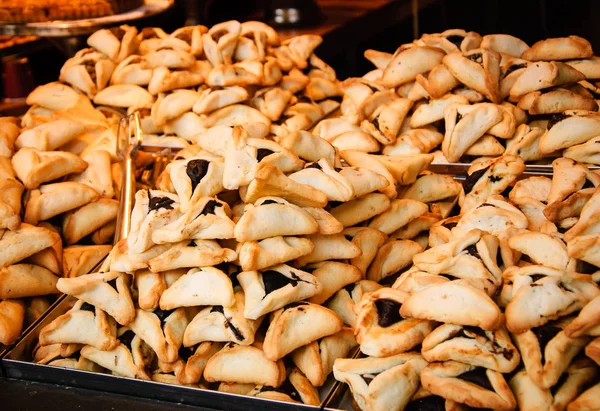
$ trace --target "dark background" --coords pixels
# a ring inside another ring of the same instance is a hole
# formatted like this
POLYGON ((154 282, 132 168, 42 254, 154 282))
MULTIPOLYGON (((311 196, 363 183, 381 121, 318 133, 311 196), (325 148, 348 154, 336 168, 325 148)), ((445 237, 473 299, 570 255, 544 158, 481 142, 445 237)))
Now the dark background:
MULTIPOLYGON (((434 33, 453 28, 459 28, 480 33, 481 35, 499 33, 510 34, 520 38, 530 45, 541 39, 574 35, 582 36, 591 42, 596 54, 600 53, 600 25, 597 20, 600 16, 600 0, 442 0, 435 2, 424 10, 419 11, 419 33, 434 33)), ((338 72, 340 77, 361 75, 374 68, 362 56, 362 50, 371 48, 383 51, 394 52, 399 45, 413 40, 413 27, 411 19, 407 19, 386 30, 383 34, 370 38, 365 38, 364 44, 355 51, 358 57, 356 67, 346 67, 339 61, 343 55, 338 55, 330 62, 338 72)))

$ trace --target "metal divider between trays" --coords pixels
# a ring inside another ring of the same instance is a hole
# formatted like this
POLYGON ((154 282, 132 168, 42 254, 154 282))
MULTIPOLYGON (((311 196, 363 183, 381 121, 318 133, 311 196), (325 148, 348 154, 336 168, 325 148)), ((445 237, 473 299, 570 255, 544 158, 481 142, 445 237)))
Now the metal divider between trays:
MULTIPOLYGON (((32 362, 31 354, 38 340, 40 330, 56 318, 70 309, 77 300, 73 297, 62 295, 50 308, 46 313, 26 330, 18 341, 6 351, 2 363, 6 377, 96 390, 111 393, 212 408, 224 410, 246 410, 255 408, 269 411, 310 410, 339 410, 335 407, 345 392, 346 386, 334 380, 332 375, 320 390, 321 404, 317 406, 304 405, 196 388, 128 378, 114 375, 37 364, 32 362)), ((173 157, 173 150, 165 147, 152 147, 147 150, 143 145, 138 113, 136 113, 122 119, 119 125, 118 142, 118 150, 123 160, 123 172, 119 212, 114 244, 127 237, 137 182, 141 180, 147 183, 152 179, 148 176, 144 176, 145 171, 136 170, 136 162, 138 155, 146 160, 151 156, 159 163, 173 157)), ((90 272, 96 272, 102 266, 101 262, 90 272)), ((157 178, 156 173, 149 173, 157 178)))

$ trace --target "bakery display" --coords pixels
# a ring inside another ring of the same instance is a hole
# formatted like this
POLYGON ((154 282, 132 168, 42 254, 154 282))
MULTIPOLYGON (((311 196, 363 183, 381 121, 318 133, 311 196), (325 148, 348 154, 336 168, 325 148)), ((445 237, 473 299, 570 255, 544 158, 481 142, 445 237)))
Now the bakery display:
POLYGON ((0 144, 3 178, 0 251, 0 336, 11 342, 18 337, 29 297, 60 292, 72 296, 73 306, 43 327, 32 357, 36 363, 319 407, 324 388, 332 378, 349 386, 356 410, 449 409, 589 409, 598 389, 600 289, 597 214, 600 181, 594 151, 596 137, 595 58, 588 42, 578 37, 545 40, 530 47, 510 35, 483 36, 458 30, 428 35, 389 54, 369 50, 364 54, 378 68, 361 78, 338 80, 335 71, 314 53, 322 38, 307 34, 283 41, 264 23, 228 21, 212 27, 188 26, 169 34, 160 29, 124 26, 94 32, 87 45, 63 66, 59 81, 38 87, 27 99, 31 107, 21 119, 4 118, 0 144), (108 242, 115 231, 122 172, 116 147, 117 120, 137 111, 143 140, 137 150, 142 153, 129 235, 111 247, 108 242), (433 163, 470 161, 466 176, 438 174, 428 170, 433 163), (149 145, 177 153, 162 168, 153 168, 149 145), (548 176, 532 175, 528 165, 539 160, 553 170, 548 176), (107 254, 99 270, 87 274, 107 254))
POLYGON ((6 23, 20 23, 41 22, 61 20, 73 20, 109 16, 126 12, 132 10, 141 6, 145 2, 142 0, 79 0, 66 2, 58 0, 2 0, 0 3, 0 21, 6 23))

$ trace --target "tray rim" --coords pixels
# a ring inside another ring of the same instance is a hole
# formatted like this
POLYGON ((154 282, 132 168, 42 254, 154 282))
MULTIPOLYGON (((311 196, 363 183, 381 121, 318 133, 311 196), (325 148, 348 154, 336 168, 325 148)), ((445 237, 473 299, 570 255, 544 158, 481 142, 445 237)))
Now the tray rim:
MULTIPOLYGON (((342 400, 348 387, 333 378, 331 386, 324 388, 326 392, 319 406, 313 406, 227 393, 214 390, 182 386, 119 376, 110 374, 70 369, 35 363, 27 360, 9 357, 19 355, 33 346, 33 341, 37 341, 41 328, 68 309, 75 298, 67 295, 62 295, 40 319, 30 326, 18 341, 8 350, 0 361, 3 369, 2 377, 88 389, 110 394, 126 395, 137 398, 143 398, 223 410, 245 410, 252 406, 261 407, 268 411, 287 411, 291 410, 306 411, 340 411, 336 401, 332 401, 335 392, 339 393, 336 399, 342 400), (219 408, 221 404, 228 408, 219 408)), ((358 355, 359 349, 352 356, 358 355)))
POLYGON ((283 411, 296 410, 301 411, 338 410, 324 407, 323 403, 317 406, 289 403, 280 401, 221 392, 213 390, 167 384, 154 381, 148 381, 100 373, 69 369, 3 358, 5 377, 29 381, 33 381, 94 390, 109 394, 127 395, 131 397, 158 400, 168 402, 212 408, 218 410, 245 410, 253 406, 262 408, 268 411, 283 411))

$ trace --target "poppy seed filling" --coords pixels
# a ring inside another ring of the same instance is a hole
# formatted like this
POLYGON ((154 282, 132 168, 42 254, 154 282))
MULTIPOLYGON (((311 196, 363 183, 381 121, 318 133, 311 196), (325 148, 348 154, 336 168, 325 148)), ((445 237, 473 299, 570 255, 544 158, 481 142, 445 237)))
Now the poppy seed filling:
POLYGON ((457 376, 457 378, 474 384, 491 391, 494 391, 490 381, 486 373, 486 369, 481 367, 477 367, 472 370, 457 376))
POLYGON ((378 313, 378 325, 385 328, 404 320, 400 314, 401 304, 391 300, 387 299, 380 299, 375 301, 375 305, 378 313))
POLYGON ((208 161, 200 159, 195 159, 189 161, 186 166, 186 175, 190 178, 192 185, 192 192, 193 192, 202 179, 206 176, 210 164, 208 161))

